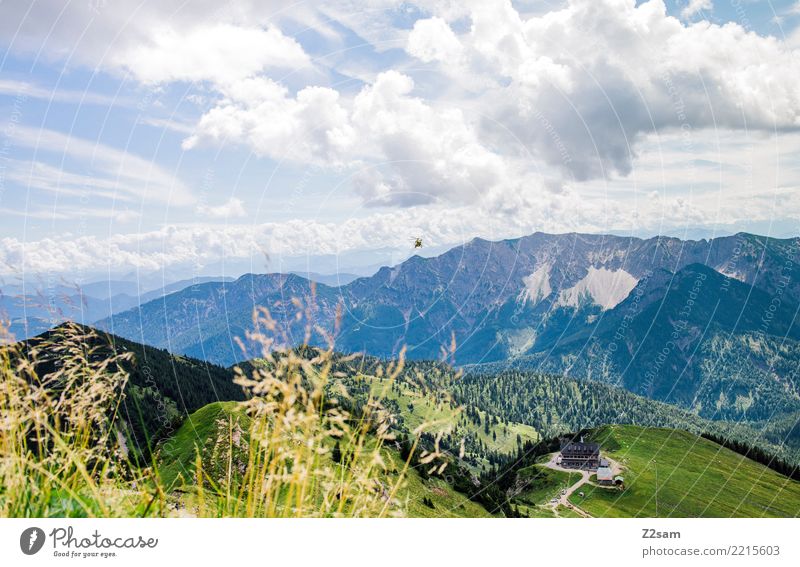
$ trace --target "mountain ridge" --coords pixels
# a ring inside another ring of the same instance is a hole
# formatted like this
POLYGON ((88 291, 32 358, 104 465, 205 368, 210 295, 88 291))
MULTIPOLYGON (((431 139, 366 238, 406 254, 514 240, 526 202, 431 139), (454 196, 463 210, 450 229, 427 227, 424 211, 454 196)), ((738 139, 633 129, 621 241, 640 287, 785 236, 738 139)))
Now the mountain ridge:
MULTIPOLYGON (((754 407, 763 414, 768 399, 752 398, 765 388, 751 380, 746 388, 732 389, 749 401, 722 399, 730 383, 705 392, 702 405, 695 397, 700 387, 690 382, 721 378, 698 364, 712 365, 720 344, 732 341, 745 369, 761 377, 771 375, 771 364, 757 348, 774 349, 787 360, 793 360, 800 340, 792 315, 800 301, 800 265, 794 261, 800 238, 775 239, 744 233, 709 240, 683 241, 674 237, 639 238, 608 235, 567 234, 555 235, 540 233, 494 242, 477 237, 430 259, 415 255, 404 262, 335 288, 291 274, 246 274, 232 282, 207 283, 177 292, 99 322, 100 327, 138 341, 228 366, 259 354, 256 350, 242 350, 238 342, 253 325, 253 312, 258 306, 269 310, 282 345, 291 346, 309 338, 310 344, 326 344, 325 331, 337 330, 336 349, 345 352, 362 352, 385 358, 395 358, 403 347, 411 359, 440 359, 445 352, 456 365, 528 359, 535 368, 625 385, 627 389, 713 415, 719 407, 754 407), (669 336, 683 305, 689 305, 687 328, 669 361, 648 384, 643 377, 669 336), (609 344, 607 335, 624 323, 626 332, 622 342, 636 364, 620 358, 606 369, 598 367, 609 344), (300 310, 312 314, 313 324, 295 317, 300 310), (692 277, 705 283, 694 290, 692 277), (771 317, 766 325, 759 322, 766 312, 771 317), (704 359, 691 353, 709 350, 704 359), (712 392, 721 398, 712 403, 712 392)), ((777 386, 786 389, 779 407, 788 412, 800 409, 793 376, 777 380, 769 396, 777 396, 777 386)))

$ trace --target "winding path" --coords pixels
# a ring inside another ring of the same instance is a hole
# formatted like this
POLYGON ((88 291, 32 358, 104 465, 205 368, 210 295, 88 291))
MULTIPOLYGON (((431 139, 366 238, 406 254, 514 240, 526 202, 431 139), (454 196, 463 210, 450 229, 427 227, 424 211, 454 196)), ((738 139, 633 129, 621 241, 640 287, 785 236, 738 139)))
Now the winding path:
MULTIPOLYGON (((550 460, 542 466, 550 469, 568 473, 578 473, 582 476, 579 480, 565 490, 563 494, 559 493, 559 500, 555 503, 551 502, 547 504, 555 511, 560 504, 571 509, 583 517, 592 517, 589 513, 577 506, 569 502, 569 497, 580 487, 586 483, 594 487, 600 487, 600 486, 590 482, 591 472, 585 470, 570 468, 566 468, 557 463, 559 453, 557 452, 552 454, 550 460)), ((603 457, 607 459, 614 475, 620 474, 622 468, 616 461, 603 457)))

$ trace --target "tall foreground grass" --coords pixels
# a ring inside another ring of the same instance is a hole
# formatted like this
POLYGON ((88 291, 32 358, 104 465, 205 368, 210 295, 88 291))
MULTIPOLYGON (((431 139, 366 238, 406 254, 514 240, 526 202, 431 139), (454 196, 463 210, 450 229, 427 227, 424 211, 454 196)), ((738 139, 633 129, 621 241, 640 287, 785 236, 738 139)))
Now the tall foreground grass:
POLYGON ((93 515, 112 516, 133 514, 146 495, 133 493, 128 488, 148 472, 130 469, 117 413, 128 377, 118 369, 127 355, 99 358, 77 327, 65 328, 51 343, 43 343, 24 350, 15 346, 0 349, 0 514, 13 517, 93 515), (46 366, 50 371, 41 375, 36 368, 46 366))
MULTIPOLYGON (((235 381, 248 393, 248 401, 218 421, 210 452, 205 439, 196 439, 196 460, 178 480, 166 480, 160 472, 170 464, 169 443, 153 447, 153 459, 143 464, 129 457, 126 439, 129 429, 120 412, 128 376, 123 369, 130 353, 99 356, 96 348, 98 336, 77 325, 63 325, 55 336, 32 348, 5 347, 0 352, 0 515, 10 517, 85 516, 162 516, 319 517, 342 516, 375 517, 404 514, 400 492, 410 463, 388 463, 384 443, 391 439, 391 415, 382 406, 379 395, 370 397, 365 407, 347 407, 348 393, 336 383, 333 348, 298 351, 279 349, 278 327, 266 310, 259 310, 254 318, 256 330, 247 339, 261 347, 264 361, 247 372, 237 369, 235 381)), ((387 389, 402 367, 402 360, 383 369, 387 389)), ((423 454, 423 462, 433 463, 438 454, 423 454)))

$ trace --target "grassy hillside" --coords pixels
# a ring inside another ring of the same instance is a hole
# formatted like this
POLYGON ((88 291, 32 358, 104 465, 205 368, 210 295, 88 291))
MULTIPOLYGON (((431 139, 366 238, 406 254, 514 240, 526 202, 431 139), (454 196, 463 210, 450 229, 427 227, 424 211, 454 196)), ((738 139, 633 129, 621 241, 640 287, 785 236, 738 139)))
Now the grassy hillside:
MULTIPOLYGON (((488 469, 491 464, 517 452, 518 448, 526 443, 539 441, 540 436, 536 428, 504 417, 493 408, 462 404, 453 397, 453 388, 461 379, 453 368, 445 364, 432 361, 407 361, 389 378, 386 361, 366 355, 343 356, 335 353, 334 377, 329 384, 328 396, 351 407, 363 407, 376 399, 394 415, 393 430, 400 436, 410 436, 425 423, 425 432, 431 437, 441 433, 440 446, 451 453, 461 455, 463 463, 475 471, 488 469), (341 397, 342 389, 348 393, 341 397)), ((258 368, 269 368, 269 363, 262 359, 252 359, 238 366, 247 374, 258 368)), ((316 349, 294 350, 305 358, 314 357, 316 349)))
POLYGON ((480 408, 506 420, 530 425, 544 437, 548 437, 613 423, 686 430, 698 434, 705 432, 746 443, 792 463, 800 463, 800 431, 797 427, 798 414, 776 418, 768 423, 711 421, 674 405, 658 402, 597 380, 577 380, 557 375, 531 371, 504 369, 498 365, 473 369, 463 378, 452 383, 453 398, 462 406, 480 408))
MULTIPOLYGON (((192 494, 195 490, 198 455, 203 466, 203 472, 211 484, 223 486, 228 475, 241 473, 247 460, 249 441, 247 432, 250 427, 250 420, 239 402, 219 402, 207 405, 189 416, 175 434, 165 441, 160 448, 159 472, 164 485, 178 494, 192 494)), ((441 478, 427 477, 412 468, 407 471, 404 481, 396 495, 406 515, 413 517, 489 517, 490 515, 481 505, 471 501, 464 495, 456 491, 441 478)), ((392 486, 405 465, 398 451, 387 446, 381 451, 387 468, 383 479, 386 486, 392 486)), ((192 497, 178 496, 185 506, 191 506, 192 497)), ((329 456, 325 456, 327 466, 333 465, 329 456)))
POLYGON ((57 374, 66 354, 65 349, 79 349, 91 360, 101 362, 125 354, 114 363, 128 376, 120 412, 130 435, 128 445, 137 455, 148 455, 148 448, 180 425, 187 415, 211 402, 219 400, 244 400, 242 388, 233 384, 233 372, 228 369, 187 357, 172 354, 164 350, 143 345, 78 324, 68 322, 38 336, 5 348, 17 364, 29 360, 39 378, 57 374))
MULTIPOLYGON (((580 479, 581 475, 577 472, 567 472, 548 469, 539 464, 535 464, 518 471, 517 479, 519 490, 513 498, 514 505, 522 514, 531 517, 554 517, 553 511, 545 506, 551 499, 558 496, 561 490, 571 486, 580 479)), ((558 512, 558 516, 567 516, 564 512, 568 509, 562 506, 558 512)))
MULTIPOLYGON (((249 429, 250 421, 240 404, 236 402, 215 402, 205 406, 188 416, 178 430, 159 447, 159 473, 165 485, 169 487, 195 483, 196 457, 201 454, 204 470, 210 472, 214 471, 221 464, 226 466, 228 459, 221 460, 219 440, 231 441, 233 428, 244 430, 249 429)), ((238 454, 233 454, 234 459, 244 457, 243 451, 238 454)), ((229 448, 232 443, 223 443, 229 448)))
MULTIPOLYGON (((278 517, 387 516, 471 517, 492 515, 548 517, 593 516, 692 516, 793 517, 800 511, 800 484, 766 467, 685 429, 709 425, 698 416, 598 384, 513 372, 462 379, 448 366, 425 361, 406 364, 337 355, 326 351, 290 352, 252 364, 233 386, 229 371, 103 335, 78 326, 65 326, 37 339, 0 352, 0 404, 9 427, 0 432, 0 446, 14 466, 1 469, 0 513, 11 516, 92 516, 165 515, 278 517), (607 489, 588 483, 559 504, 551 500, 577 481, 575 473, 549 469, 545 458, 560 447, 556 432, 590 436, 602 444, 605 455, 624 467, 625 489, 607 489), (144 407, 149 426, 160 425, 159 416, 171 411, 181 423, 176 429, 148 429, 164 436, 153 463, 124 459, 129 451, 118 426, 144 407), (244 401, 215 401, 225 387, 252 394, 244 401), (640 425, 601 425, 615 419, 630 419, 640 425), (184 419, 181 413, 204 398, 212 401, 196 408, 184 419), (215 378, 204 388, 203 369, 215 378), (673 429, 658 429, 661 420, 673 429)), ((742 437, 722 439, 727 445, 769 464, 761 451, 754 453, 742 437)))
POLYGON ((605 517, 796 517, 800 512, 800 484, 717 444, 684 431, 665 429, 613 425, 599 428, 590 436, 602 446, 605 453, 624 467, 625 491, 586 486, 584 499, 574 493, 569 500, 593 516, 605 517))
MULTIPOLYGON (((531 426, 513 422, 507 422, 484 410, 477 409, 465 411, 447 396, 420 388, 407 381, 399 380, 391 387, 386 387, 386 380, 364 375, 364 379, 369 381, 372 394, 395 403, 398 416, 406 430, 413 431, 423 424, 436 424, 431 430, 444 432, 444 442, 451 447, 459 446, 464 439, 464 459, 477 467, 484 467, 487 463, 485 455, 489 453, 512 454, 516 451, 519 444, 529 441, 534 442, 540 439, 537 431, 531 426)), ((409 362, 409 368, 415 368, 417 364, 409 362)))

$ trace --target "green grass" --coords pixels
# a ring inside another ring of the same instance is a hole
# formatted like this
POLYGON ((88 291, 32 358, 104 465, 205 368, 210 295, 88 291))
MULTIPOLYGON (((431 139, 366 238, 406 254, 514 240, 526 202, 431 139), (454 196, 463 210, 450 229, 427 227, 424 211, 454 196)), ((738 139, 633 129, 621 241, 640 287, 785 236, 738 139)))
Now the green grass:
POLYGON ((563 506, 558 506, 558 515, 547 505, 552 498, 560 496, 561 490, 571 486, 581 478, 580 473, 565 472, 549 469, 539 464, 535 464, 518 471, 518 488, 522 490, 512 499, 512 503, 522 514, 535 518, 571 517, 576 514, 563 506))
MULTIPOLYGON (((623 465, 626 485, 625 491, 582 485, 570 498, 570 502, 595 517, 796 517, 800 512, 800 484, 713 442, 679 430, 605 425, 589 436, 601 444, 603 453, 623 465), (658 489, 658 506, 656 510, 656 485, 658 489), (658 469, 658 486, 656 482, 656 465, 658 469)), ((161 445, 157 469, 171 502, 180 501, 187 510, 192 507, 191 489, 195 480, 195 466, 199 449, 206 474, 221 474, 227 459, 223 449, 230 444, 226 436, 233 422, 247 430, 249 422, 241 404, 236 402, 217 402, 205 406, 191 415, 169 440, 161 445)), ((395 496, 402 504, 402 514, 412 517, 491 517, 491 513, 452 488, 441 478, 426 478, 413 468, 408 470, 395 496)), ((545 505, 562 490, 580 480, 580 473, 557 471, 536 463, 518 472, 517 493, 511 504, 524 515, 537 518, 580 517, 577 513, 560 504, 555 511, 545 505)), ((379 477, 385 486, 394 486, 405 464, 395 449, 385 448, 381 450, 387 470, 379 477)), ((443 417, 447 409, 420 401, 418 409, 427 408, 427 420, 439 412, 443 417)))
POLYGON ((525 516, 532 518, 558 518, 552 508, 541 506, 527 506, 523 504, 516 504, 518 511, 525 516))
MULTIPOLYGON (((161 446, 159 472, 165 486, 175 488, 189 488, 195 483, 196 450, 200 449, 205 470, 212 470, 216 464, 211 459, 215 439, 225 437, 229 422, 238 420, 246 430, 248 419, 239 402, 218 402, 207 405, 189 416, 182 426, 161 446)), ((491 517, 484 507, 456 491, 440 478, 424 478, 412 468, 407 471, 397 497, 404 505, 407 515, 413 517, 491 517), (427 498, 433 506, 423 503, 427 498)), ((393 485, 405 465, 396 449, 384 448, 382 452, 387 465, 386 484, 393 485)), ((190 498, 184 498, 186 503, 192 502, 190 498)))
POLYGON ((563 505, 558 505, 557 511, 558 517, 567 518, 584 518, 572 509, 567 507, 563 505))
MULTIPOLYGON (((473 435, 480 439, 489 450, 501 453, 511 453, 517 450, 517 435, 523 442, 539 440, 539 435, 533 427, 519 423, 491 424, 488 434, 483 426, 471 421, 464 412, 460 412, 449 404, 438 401, 433 395, 427 395, 406 383, 398 383, 395 389, 388 388, 384 391, 385 381, 369 377, 364 377, 373 381, 372 388, 373 394, 397 402, 403 419, 408 429, 412 431, 424 423, 440 422, 442 430, 455 426, 455 435, 473 435)), ((481 422, 487 418, 487 412, 480 410, 481 422)))
POLYGON ((169 487, 186 483, 192 484, 194 480, 197 449, 203 447, 218 434, 220 419, 228 423, 230 418, 239 419, 246 430, 247 417, 239 402, 215 402, 205 406, 188 416, 179 429, 161 445, 159 453, 159 473, 165 486, 169 487))
MULTIPOLYGON (((427 517, 434 518, 467 517, 474 518, 491 517, 490 513, 481 505, 471 501, 463 494, 456 491, 440 478, 433 478, 423 479, 415 469, 409 469, 405 478, 405 482, 399 492, 399 498, 406 503, 405 507, 409 517, 427 517), (423 503, 423 499, 427 497, 432 502, 433 508, 423 503)), ((403 462, 396 451, 387 449, 386 454, 396 470, 402 470, 403 462)))
POLYGON ((580 473, 571 473, 549 469, 539 465, 532 465, 518 472, 518 481, 524 485, 524 490, 515 497, 514 502, 527 505, 541 505, 560 495, 561 490, 570 486, 582 478, 580 473))
POLYGON ((570 498, 571 502, 596 517, 794 517, 800 514, 800 484, 717 444, 689 433, 676 430, 615 425, 599 428, 590 436, 601 445, 603 452, 623 465, 626 488, 622 491, 598 488, 587 485, 581 488, 586 495, 583 499, 575 492, 570 498), (658 490, 658 509, 656 509, 656 486, 658 490), (656 485, 656 466, 659 481, 656 485))

